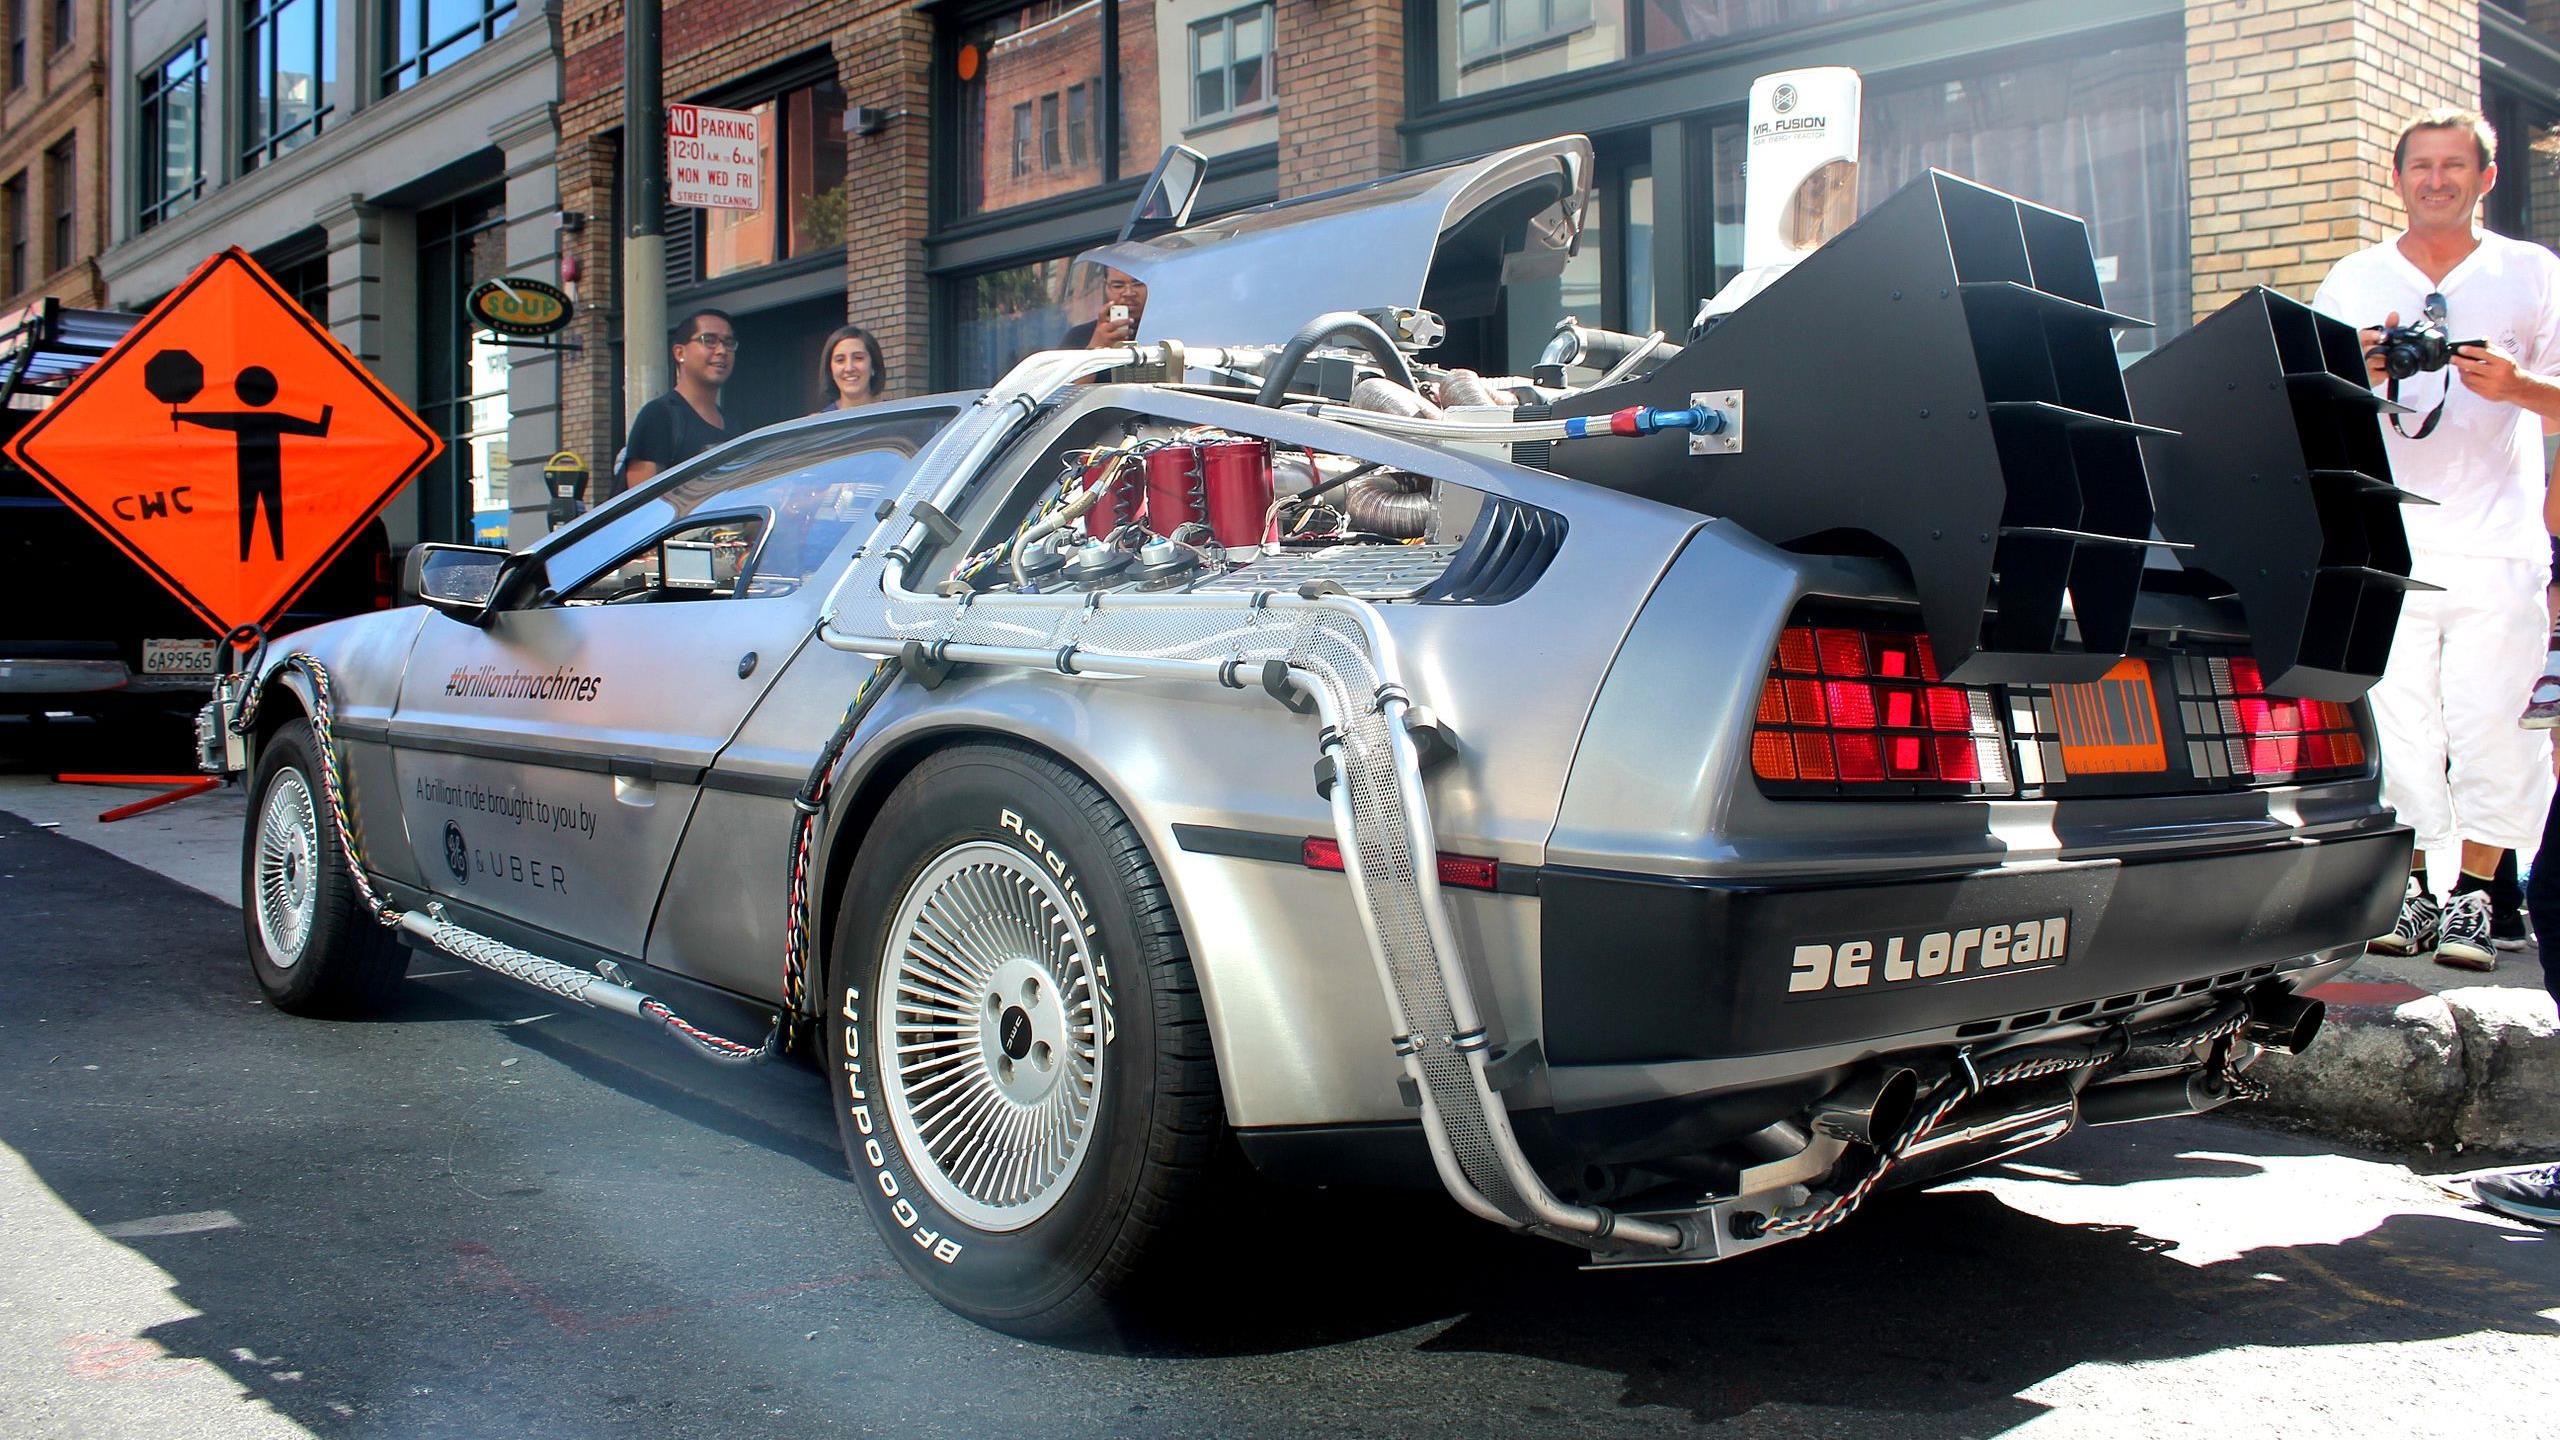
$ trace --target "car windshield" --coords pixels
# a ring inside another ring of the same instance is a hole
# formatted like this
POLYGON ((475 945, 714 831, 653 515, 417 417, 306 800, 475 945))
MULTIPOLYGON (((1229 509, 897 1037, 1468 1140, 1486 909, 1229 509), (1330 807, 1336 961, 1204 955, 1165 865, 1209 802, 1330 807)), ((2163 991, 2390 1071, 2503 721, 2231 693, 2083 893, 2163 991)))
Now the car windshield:
POLYGON ((950 418, 950 410, 896 412, 868 423, 797 426, 772 435, 748 437, 693 464, 680 466, 611 504, 560 542, 546 557, 553 585, 571 592, 687 523, 693 515, 761 515, 766 529, 754 566, 752 594, 785 594, 818 573, 855 531, 874 525, 879 504, 900 492, 914 456, 950 418))

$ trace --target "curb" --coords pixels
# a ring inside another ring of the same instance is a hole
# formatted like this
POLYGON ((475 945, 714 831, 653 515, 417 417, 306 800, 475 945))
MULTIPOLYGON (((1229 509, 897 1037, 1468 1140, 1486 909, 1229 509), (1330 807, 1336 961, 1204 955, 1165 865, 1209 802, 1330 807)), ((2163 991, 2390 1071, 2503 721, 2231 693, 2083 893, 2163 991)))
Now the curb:
POLYGON ((2253 1108, 2321 1133, 2360 1142, 2454 1150, 2474 1149, 2547 1155, 2560 1152, 2560 1020, 2546 994, 2520 988, 2466 987, 2434 992, 2398 982, 2335 981, 2307 992, 2329 1007, 2322 1033, 2303 1056, 2266 1053, 2250 1073, 2271 1092, 2253 1108))

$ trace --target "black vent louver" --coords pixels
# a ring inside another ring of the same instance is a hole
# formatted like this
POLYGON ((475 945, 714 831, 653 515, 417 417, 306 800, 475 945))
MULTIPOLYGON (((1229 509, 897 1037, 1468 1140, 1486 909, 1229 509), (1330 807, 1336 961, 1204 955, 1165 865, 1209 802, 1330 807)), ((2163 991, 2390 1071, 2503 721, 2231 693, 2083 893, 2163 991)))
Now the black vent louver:
POLYGON ((1479 516, 1443 573, 1416 597, 1426 603, 1489 605, 1504 603, 1526 592, 1541 576, 1561 546, 1567 525, 1562 515, 1500 496, 1488 496, 1479 516))
POLYGON ((2411 498, 2393 484, 2376 413, 2383 403, 2367 385, 2359 338, 2354 328, 2266 288, 2253 289, 2130 368, 2125 379, 2141 416, 2178 432, 2143 439, 2164 537, 2193 546, 2179 560, 2239 598, 2268 691, 2347 702, 2363 694, 2383 669, 2405 591, 2415 587, 2400 506, 2411 498))
POLYGON ((1903 189, 1650 375, 1557 402, 1558 415, 1597 415, 1635 404, 1686 408, 1694 392, 1743 391, 1745 423, 1740 451, 1691 456, 1685 434, 1558 443, 1547 469, 1739 522, 1768 541, 1812 550, 1857 549, 1853 536, 1883 543, 1909 566, 1941 668, 1960 681, 2098 679, 2125 653, 2151 531, 2151 498, 2112 331, 2148 323, 2105 311, 2084 223, 1934 170, 1903 189), (2062 623, 2067 595, 2077 633, 2062 623))

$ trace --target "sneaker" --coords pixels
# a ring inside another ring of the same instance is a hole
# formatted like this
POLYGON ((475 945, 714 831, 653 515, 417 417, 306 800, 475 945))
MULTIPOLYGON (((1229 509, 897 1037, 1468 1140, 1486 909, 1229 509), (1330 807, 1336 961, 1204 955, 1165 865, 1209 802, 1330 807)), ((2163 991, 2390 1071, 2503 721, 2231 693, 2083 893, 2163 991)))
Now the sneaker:
POLYGON ((2520 907, 2492 902, 2491 940, 2496 950, 2513 952, 2526 949, 2531 940, 2525 913, 2520 907))
POLYGON ((2477 890, 2453 895, 2443 906, 2435 959, 2437 964, 2469 970, 2490 971, 2496 968, 2496 954, 2491 937, 2491 903, 2487 892, 2477 890))
POLYGON ((2560 729, 2560 676, 2545 672, 2539 679, 2530 693, 2528 702, 2518 722, 2523 729, 2560 729))
POLYGON ((2424 890, 2414 873, 2408 879, 2403 902, 2391 932, 2370 942, 2369 950, 2386 955, 2409 956, 2423 953, 2437 947, 2442 912, 2438 901, 2424 890))
POLYGON ((2560 1225, 2560 1164, 2533 1169, 2484 1175, 2473 1179, 2473 1190, 2481 1203, 2502 1214, 2546 1225, 2560 1225))

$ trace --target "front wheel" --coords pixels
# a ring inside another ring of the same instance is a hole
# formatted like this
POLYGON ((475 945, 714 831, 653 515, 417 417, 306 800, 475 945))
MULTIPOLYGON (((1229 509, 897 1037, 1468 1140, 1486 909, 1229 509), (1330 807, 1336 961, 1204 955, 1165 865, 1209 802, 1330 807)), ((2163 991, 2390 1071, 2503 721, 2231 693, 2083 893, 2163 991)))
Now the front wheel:
POLYGON ((1143 1293, 1198 1198, 1224 1129, 1205 1018, 1172 904, 1134 826, 1095 786, 1048 757, 1012 746, 970 745, 932 755, 900 783, 869 830, 837 924, 828 1030, 830 1075, 844 1144, 865 1204, 899 1262, 949 1309, 1016 1335, 1059 1335, 1104 1325, 1143 1293))
POLYGON ((286 1012, 309 1015, 352 1015, 380 1008, 405 975, 408 951, 366 911, 326 808, 315 738, 307 721, 297 719, 277 731, 262 752, 251 793, 242 863, 242 896, 247 943, 256 980, 271 1002, 286 1012))

